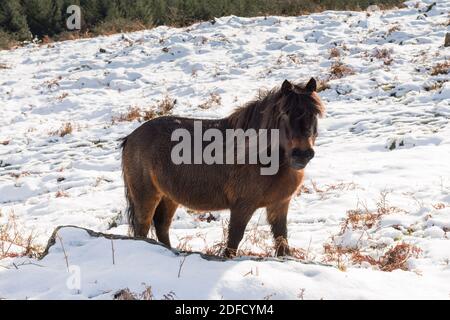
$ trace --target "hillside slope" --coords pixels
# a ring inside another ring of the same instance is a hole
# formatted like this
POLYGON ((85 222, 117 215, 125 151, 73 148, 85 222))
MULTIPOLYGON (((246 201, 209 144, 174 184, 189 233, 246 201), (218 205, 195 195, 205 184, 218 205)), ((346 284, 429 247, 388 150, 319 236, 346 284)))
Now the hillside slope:
MULTIPOLYGON (((126 234, 128 225, 122 215, 125 205, 120 167, 119 140, 141 124, 130 111, 166 113, 195 117, 222 117, 254 97, 261 88, 270 89, 286 79, 302 82, 314 76, 328 85, 321 93, 328 115, 320 121, 316 157, 306 169, 307 178, 302 193, 292 201, 288 218, 289 242, 297 249, 296 256, 304 261, 257 261, 243 258, 227 262, 211 262, 194 255, 187 257, 178 276, 183 258, 161 247, 130 240, 116 240, 114 265, 110 241, 90 236, 81 229, 60 229, 60 238, 42 261, 21 257, 10 257, 0 260, 0 298, 86 298, 111 299, 116 291, 128 287, 136 293, 151 285, 156 300, 172 292, 175 298, 273 299, 388 298, 450 298, 450 166, 448 162, 450 151, 450 89, 448 69, 450 50, 442 45, 448 28, 449 1, 440 1, 427 12, 428 1, 396 10, 368 12, 327 12, 298 17, 222 18, 180 29, 163 27, 141 32, 20 48, 12 51, 0 51, 0 221, 5 226, 13 213, 20 232, 37 234, 36 243, 43 245, 58 225, 74 225, 112 234, 126 234), (71 274, 67 272, 65 253, 70 266, 79 266, 82 287, 75 289, 66 283, 71 274), (164 103, 175 101, 173 108, 161 109, 164 103)), ((180 249, 213 252, 221 241, 229 214, 225 212, 199 215, 180 207, 176 213, 171 230, 171 242, 180 249)), ((272 254, 269 229, 262 209, 254 214, 241 247, 243 255, 272 254)), ((21 248, 12 246, 9 253, 20 252, 21 248)), ((10 245, 3 241, 3 251, 10 245)))

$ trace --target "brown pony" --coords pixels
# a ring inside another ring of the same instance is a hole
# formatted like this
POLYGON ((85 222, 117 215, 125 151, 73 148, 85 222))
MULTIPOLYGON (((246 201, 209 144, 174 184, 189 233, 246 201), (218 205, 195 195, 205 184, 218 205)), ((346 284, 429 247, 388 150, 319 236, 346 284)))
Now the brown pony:
POLYGON ((254 211, 265 206, 275 241, 276 255, 281 256, 289 254, 287 239, 287 213, 290 200, 301 184, 304 176, 304 168, 314 156, 313 148, 317 134, 318 117, 324 115, 324 108, 316 91, 316 82, 313 78, 304 86, 293 84, 285 80, 280 88, 275 88, 243 106, 226 118, 213 120, 201 120, 203 130, 214 128, 224 132, 228 129, 278 129, 280 133, 279 154, 279 169, 275 175, 260 175, 261 163, 251 164, 174 164, 171 158, 171 151, 175 144, 170 137, 175 129, 184 128, 193 134, 195 119, 167 116, 157 118, 146 122, 125 138, 122 144, 122 163, 126 197, 128 204, 127 210, 130 228, 136 237, 146 237, 153 221, 158 240, 170 247, 169 228, 176 209, 180 204, 189 208, 200 211, 231 210, 227 246, 223 255, 230 257, 235 255, 239 244, 243 237, 245 229, 254 211))

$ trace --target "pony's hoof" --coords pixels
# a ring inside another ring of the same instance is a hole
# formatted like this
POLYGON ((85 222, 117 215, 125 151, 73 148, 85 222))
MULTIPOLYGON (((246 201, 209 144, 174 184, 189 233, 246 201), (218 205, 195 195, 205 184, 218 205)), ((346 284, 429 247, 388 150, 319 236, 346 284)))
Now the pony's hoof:
POLYGON ((224 252, 223 253, 223 257, 230 259, 236 257, 237 251, 236 249, 229 248, 225 248, 224 252))
POLYGON ((276 256, 279 257, 289 256, 290 255, 290 251, 289 247, 285 246, 281 246, 277 248, 276 252, 276 256))

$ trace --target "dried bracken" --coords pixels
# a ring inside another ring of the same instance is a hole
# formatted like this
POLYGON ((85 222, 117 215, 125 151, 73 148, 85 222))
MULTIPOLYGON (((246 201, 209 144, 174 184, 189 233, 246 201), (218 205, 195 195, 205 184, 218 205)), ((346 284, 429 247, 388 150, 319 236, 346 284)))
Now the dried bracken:
POLYGON ((383 60, 384 65, 388 65, 392 64, 393 60, 392 56, 391 58, 392 51, 393 53, 392 49, 382 48, 376 48, 372 51, 371 56, 374 58, 378 58, 376 59, 383 60))
POLYGON ((383 271, 392 271, 397 269, 408 270, 407 262, 411 258, 417 258, 421 252, 419 248, 413 245, 405 243, 397 243, 390 247, 383 245, 374 247, 370 246, 363 248, 361 240, 364 234, 371 240, 371 232, 375 232, 383 216, 394 213, 405 212, 405 211, 397 207, 389 205, 387 199, 388 192, 384 190, 376 204, 378 209, 371 211, 366 208, 347 211, 347 218, 342 222, 340 232, 336 235, 331 237, 331 241, 323 245, 324 253, 323 261, 329 263, 336 264, 339 269, 345 270, 349 264, 358 265, 367 264, 383 271), (361 234, 360 238, 356 244, 349 246, 343 245, 342 241, 337 241, 348 232, 349 232, 357 231, 361 234), (368 249, 376 249, 376 252, 368 249))
POLYGON ((168 114, 172 113, 174 107, 177 102, 177 100, 172 98, 168 95, 165 95, 163 99, 157 104, 157 112, 158 116, 168 115, 168 114))
POLYGON ((398 269, 408 271, 408 261, 412 258, 418 258, 423 250, 413 245, 406 243, 399 243, 386 251, 377 259, 368 254, 363 253, 359 248, 348 248, 331 244, 324 244, 324 252, 325 256, 324 261, 328 263, 335 263, 340 270, 345 271, 349 263, 356 265, 360 265, 366 263, 382 271, 390 272, 398 269))
POLYGON ((220 106, 221 104, 221 97, 219 94, 215 93, 211 93, 210 96, 207 101, 199 105, 199 108, 204 109, 208 109, 214 106, 220 106))
POLYGON ((435 76, 442 74, 448 74, 450 71, 450 60, 447 60, 441 63, 438 63, 432 67, 430 75, 435 76))
POLYGON ((388 36, 392 34, 393 32, 400 31, 400 26, 398 25, 394 25, 392 26, 388 29, 387 34, 388 36))
POLYGON ((17 222, 17 218, 12 212, 7 218, 6 222, 0 224, 0 259, 8 258, 21 257, 27 256, 28 257, 37 257, 42 250, 42 248, 35 243, 36 234, 33 231, 29 232, 24 232, 17 222))
POLYGON ((339 49, 335 47, 331 49, 330 48, 329 54, 329 58, 332 59, 332 58, 336 58, 340 57, 341 53, 339 49))
POLYGON ((450 205, 440 202, 441 203, 437 203, 432 205, 434 209, 439 210, 441 210, 449 206, 450 206, 450 205))
POLYGON ((326 186, 319 187, 315 181, 311 180, 310 182, 311 184, 311 188, 309 188, 304 185, 302 187, 300 191, 306 193, 315 193, 319 196, 321 200, 325 199, 334 192, 339 191, 349 191, 357 189, 355 188, 360 188, 358 185, 353 182, 341 182, 330 184, 324 185, 326 186))
POLYGON ((325 90, 330 89, 330 86, 327 79, 319 79, 317 83, 317 92, 321 92, 325 90))
POLYGON ((69 194, 67 192, 60 190, 56 192, 55 197, 58 198, 69 197, 69 194))
POLYGON ((339 235, 343 235, 350 227, 353 230, 367 230, 372 228, 378 224, 383 216, 394 213, 404 213, 404 210, 394 206, 389 205, 387 200, 388 192, 384 191, 380 193, 380 197, 376 204, 377 209, 373 211, 369 210, 366 206, 363 206, 363 210, 359 208, 347 211, 347 218, 343 222, 341 226, 341 231, 339 235))
POLYGON ((130 107, 127 112, 121 114, 115 117, 113 117, 112 122, 114 124, 117 122, 129 122, 137 120, 140 121, 142 117, 141 112, 141 110, 137 107, 130 107))
POLYGON ((149 286, 145 286, 145 289, 140 293, 134 293, 128 288, 122 289, 117 291, 113 296, 113 300, 153 300, 154 298, 151 287, 149 286))
POLYGON ((335 61, 337 62, 333 63, 330 69, 330 79, 338 79, 342 78, 346 76, 355 74, 354 70, 340 61, 335 61))
POLYGON ((73 130, 73 127, 71 123, 70 122, 66 122, 68 123, 65 123, 57 130, 50 133, 50 135, 55 136, 55 135, 58 136, 63 137, 69 134, 72 134, 73 130))
POLYGON ((137 121, 141 122, 150 120, 157 117, 171 114, 176 103, 176 99, 172 99, 170 96, 166 95, 162 100, 158 101, 156 105, 152 107, 143 109, 137 106, 129 107, 127 111, 116 116, 112 117, 112 124, 123 122, 128 122, 137 121))
POLYGON ((389 250, 379 259, 377 264, 382 271, 392 271, 398 269, 404 270, 408 270, 407 263, 409 259, 414 258, 418 258, 422 251, 421 249, 417 247, 410 244, 404 243, 399 243, 389 250))
POLYGON ((57 100, 60 101, 64 100, 65 98, 69 96, 70 95, 66 92, 63 93, 57 97, 57 100))

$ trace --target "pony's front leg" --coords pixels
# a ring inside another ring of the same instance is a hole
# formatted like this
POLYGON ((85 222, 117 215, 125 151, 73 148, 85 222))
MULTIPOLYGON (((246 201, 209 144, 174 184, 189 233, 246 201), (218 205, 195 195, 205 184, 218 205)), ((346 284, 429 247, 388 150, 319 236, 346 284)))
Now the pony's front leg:
POLYGON ((241 204, 232 207, 231 210, 229 226, 228 231, 228 237, 227 246, 224 252, 224 256, 228 258, 234 257, 236 255, 238 246, 243 237, 246 227, 248 223, 251 218, 253 213, 256 209, 252 207, 245 205, 241 204))
POLYGON ((289 248, 287 238, 287 216, 290 199, 288 200, 270 205, 266 208, 268 221, 271 226, 272 231, 275 242, 275 250, 276 256, 282 256, 289 255, 289 248))

